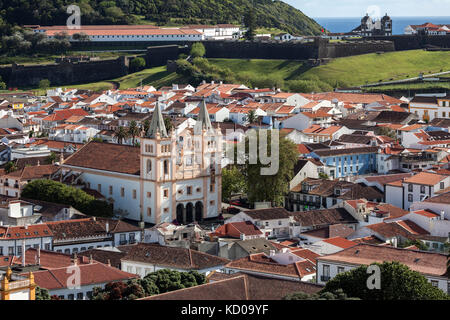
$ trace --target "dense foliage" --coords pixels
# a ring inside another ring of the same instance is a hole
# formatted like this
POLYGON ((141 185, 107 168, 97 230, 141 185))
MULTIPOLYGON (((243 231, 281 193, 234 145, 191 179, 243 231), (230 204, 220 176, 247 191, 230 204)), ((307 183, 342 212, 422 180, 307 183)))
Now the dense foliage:
POLYGON ((103 288, 95 287, 93 293, 93 300, 130 300, 158 294, 204 284, 206 280, 205 276, 196 271, 182 272, 167 269, 163 269, 149 274, 142 279, 129 280, 128 282, 121 282, 109 283, 103 288))
POLYGON ((321 27, 314 21, 295 8, 281 1, 264 0, 128 0, 7 0, 0 0, 0 26, 4 25, 3 32, 10 32, 11 25, 29 25, 33 24, 46 25, 64 25, 69 15, 66 11, 68 5, 75 4, 81 8, 81 24, 132 24, 138 21, 136 15, 143 16, 148 20, 162 24, 173 22, 181 24, 208 24, 229 23, 242 24, 244 15, 250 7, 254 9, 254 13, 257 26, 282 29, 287 32, 308 35, 320 34, 321 27))
POLYGON ((380 278, 380 289, 369 289, 367 285, 367 281, 371 273, 367 273, 368 266, 361 266, 350 271, 339 274, 327 283, 322 292, 334 292, 341 288, 349 297, 356 297, 365 300, 446 300, 450 297, 440 289, 435 287, 423 276, 419 272, 413 271, 406 266, 397 262, 385 262, 382 264, 377 264, 380 268, 381 273, 380 278))
MULTIPOLYGON (((251 203, 258 202, 270 202, 275 206, 281 206, 284 200, 284 196, 289 192, 289 182, 293 177, 293 169, 298 159, 298 150, 295 144, 283 134, 279 134, 278 149, 278 155, 274 152, 277 150, 272 150, 272 136, 274 131, 268 130, 259 130, 257 133, 257 140, 256 147, 254 142, 249 136, 248 130, 246 140, 237 144, 235 153, 236 153, 235 159, 241 172, 245 179, 248 198, 251 203), (267 133, 267 138, 266 153, 271 159, 268 165, 261 156, 261 146, 260 131, 267 133), (262 171, 268 168, 277 168, 278 165, 278 170, 273 174, 267 174, 262 171), (254 147, 258 149, 257 157, 256 161, 252 161, 251 157, 257 155, 250 149, 254 147), (245 143, 245 151, 238 145, 245 143)), ((278 143, 274 141, 275 145, 278 143)))
POLYGON ((132 60, 131 59, 130 66, 130 72, 137 72, 145 68, 146 64, 146 62, 144 58, 140 57, 137 57, 132 60))
POLYGON ((222 170, 222 199, 227 201, 231 199, 231 195, 245 192, 246 188, 246 183, 244 177, 241 172, 238 168, 233 166, 232 168, 222 170))
POLYGON ((351 298, 347 296, 348 295, 344 293, 342 289, 339 289, 334 292, 322 292, 324 291, 314 294, 309 294, 302 292, 301 292, 290 294, 284 297, 283 300, 361 300, 358 298, 351 298))
POLYGON ((40 288, 38 285, 35 289, 35 300, 51 300, 51 297, 48 290, 44 288, 40 288))
POLYGON ((25 198, 40 200, 63 204, 70 205, 81 212, 89 215, 103 217, 109 217, 113 215, 112 205, 104 201, 97 200, 92 196, 80 189, 65 185, 55 181, 42 179, 44 180, 36 180, 32 181, 25 186, 21 194, 25 198))
POLYGON ((193 58, 202 57, 205 55, 206 51, 205 47, 204 46, 201 42, 197 42, 192 45, 190 52, 190 56, 193 58))

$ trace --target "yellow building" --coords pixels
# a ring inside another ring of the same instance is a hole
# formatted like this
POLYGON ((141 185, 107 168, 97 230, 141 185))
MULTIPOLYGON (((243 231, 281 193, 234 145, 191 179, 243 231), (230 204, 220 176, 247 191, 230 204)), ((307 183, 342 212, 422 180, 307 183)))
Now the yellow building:
POLYGON ((30 271, 27 277, 13 273, 9 266, 5 272, 0 271, 0 300, 35 300, 35 291, 36 285, 34 281, 34 275, 30 271))

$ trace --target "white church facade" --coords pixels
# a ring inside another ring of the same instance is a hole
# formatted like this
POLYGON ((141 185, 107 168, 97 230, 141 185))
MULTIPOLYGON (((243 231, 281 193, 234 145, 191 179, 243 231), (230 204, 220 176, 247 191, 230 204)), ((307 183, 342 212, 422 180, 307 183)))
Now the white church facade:
POLYGON ((222 135, 219 129, 213 129, 204 103, 202 103, 198 120, 193 128, 186 128, 178 136, 174 130, 167 133, 159 105, 154 111, 150 128, 146 136, 141 138, 140 147, 96 142, 90 142, 61 163, 63 178, 72 175, 76 177, 75 183, 97 191, 114 205, 114 210, 120 210, 126 214, 126 218, 137 221, 155 224, 166 222, 188 223, 217 217, 221 210, 221 177, 222 135))

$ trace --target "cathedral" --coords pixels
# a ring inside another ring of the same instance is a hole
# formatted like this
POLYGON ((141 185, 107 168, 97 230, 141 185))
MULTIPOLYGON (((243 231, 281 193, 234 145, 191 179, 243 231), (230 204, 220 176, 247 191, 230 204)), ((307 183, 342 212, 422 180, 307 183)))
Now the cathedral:
POLYGON ((178 136, 174 130, 167 132, 159 104, 154 108, 150 128, 144 137, 140 137, 140 147, 96 142, 90 142, 61 163, 61 179, 65 181, 70 180, 72 185, 93 190, 101 195, 114 205, 114 210, 121 213, 126 218, 137 221, 154 224, 165 222, 176 222, 185 224, 219 216, 221 209, 221 179, 222 135, 220 130, 212 127, 206 104, 201 102, 199 116, 193 128, 186 128, 178 136))
POLYGON ((374 20, 370 18, 368 14, 361 19, 361 25, 354 29, 352 32, 356 33, 363 37, 380 36, 392 36, 392 19, 386 14, 380 19, 374 20))

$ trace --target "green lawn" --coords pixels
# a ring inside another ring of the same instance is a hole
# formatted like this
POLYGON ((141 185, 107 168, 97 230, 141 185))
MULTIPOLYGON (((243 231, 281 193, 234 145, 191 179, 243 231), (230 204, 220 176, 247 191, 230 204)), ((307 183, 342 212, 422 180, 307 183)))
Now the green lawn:
POLYGON ((179 83, 183 78, 175 73, 168 73, 165 65, 160 67, 150 68, 112 80, 120 83, 120 89, 124 89, 137 87, 141 85, 141 80, 143 85, 151 85, 157 88, 164 86, 172 85, 174 83, 179 83))
MULTIPOLYGON (((83 84, 53 86, 50 88, 55 88, 60 87, 67 88, 88 89, 94 91, 102 91, 114 88, 114 83, 120 83, 120 89, 134 88, 141 85, 141 80, 143 85, 152 85, 156 88, 163 86, 169 86, 175 83, 182 83, 185 79, 177 74, 167 72, 166 66, 162 66, 160 67, 150 68, 118 78, 105 81, 83 84)), ((38 94, 45 94, 46 90, 34 88, 19 88, 22 90, 33 90, 38 92, 38 94)), ((0 92, 10 92, 5 90, 0 92)))
POLYGON ((253 77, 256 76, 266 77, 268 76, 285 80, 291 80, 298 79, 307 68, 303 61, 277 60, 249 59, 208 59, 211 63, 223 68, 226 67, 230 68, 232 72, 237 74, 239 78, 253 77))
POLYGON ((421 72, 425 74, 436 73, 450 70, 450 52, 430 52, 422 50, 414 50, 410 51, 405 51, 380 54, 369 54, 342 58, 334 59, 328 64, 313 68, 304 73, 302 77, 310 75, 315 75, 324 80, 330 80, 327 82, 333 82, 337 80, 341 80, 346 84, 351 86, 364 85, 366 82, 373 83, 379 82, 379 80, 386 81, 403 79, 413 77, 417 77, 421 72))
POLYGON ((450 82, 446 82, 436 83, 435 82, 429 83, 426 82, 422 83, 405 84, 391 85, 379 86, 375 87, 367 88, 363 91, 370 92, 379 92, 399 90, 407 90, 412 89, 410 90, 425 89, 433 89, 440 90, 445 89, 449 90, 450 88, 450 82))

